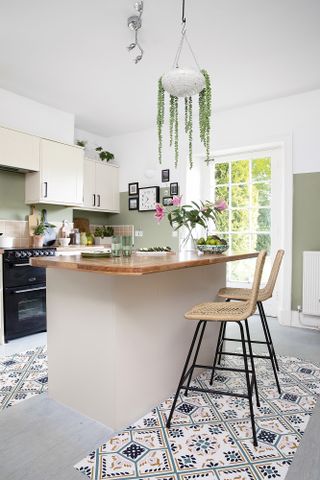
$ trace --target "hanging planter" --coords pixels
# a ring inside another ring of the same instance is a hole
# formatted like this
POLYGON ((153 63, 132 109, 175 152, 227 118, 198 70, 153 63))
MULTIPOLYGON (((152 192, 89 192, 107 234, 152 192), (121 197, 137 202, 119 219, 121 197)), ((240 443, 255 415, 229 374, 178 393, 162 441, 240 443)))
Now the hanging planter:
POLYGON ((159 145, 158 146, 159 162, 162 163, 163 137, 163 127, 165 119, 165 92, 169 93, 169 126, 170 146, 174 145, 175 155, 175 166, 177 167, 179 159, 179 98, 184 98, 184 104, 185 134, 187 134, 189 147, 189 165, 192 169, 193 163, 193 96, 199 95, 199 125, 200 139, 205 148, 206 154, 206 161, 210 161, 210 147, 211 93, 211 84, 209 75, 207 71, 200 68, 186 34, 186 19, 184 14, 185 4, 185 0, 183 0, 182 21, 183 24, 180 43, 174 62, 174 68, 165 74, 159 79, 158 86, 158 112, 157 116, 158 138, 159 145), (194 59, 197 69, 184 68, 179 66, 179 61, 184 42, 186 42, 194 59))

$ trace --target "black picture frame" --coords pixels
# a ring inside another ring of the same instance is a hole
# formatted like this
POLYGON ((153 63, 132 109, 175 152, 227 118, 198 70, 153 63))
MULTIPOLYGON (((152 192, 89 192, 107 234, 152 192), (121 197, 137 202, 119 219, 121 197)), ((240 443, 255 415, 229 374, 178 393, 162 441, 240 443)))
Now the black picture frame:
POLYGON ((165 169, 161 171, 161 179, 162 183, 168 183, 170 180, 170 171, 169 169, 165 169))
POLYGON ((150 187, 145 187, 139 188, 139 212, 154 211, 156 210, 156 203, 159 203, 160 199, 160 187, 158 186, 148 186, 150 187))
POLYGON ((139 184, 138 182, 128 183, 128 192, 129 196, 137 196, 139 191, 139 184))
POLYGON ((179 186, 178 182, 173 182, 175 183, 170 183, 170 196, 174 196, 179 195, 179 186))
POLYGON ((173 197, 171 196, 165 196, 167 197, 163 197, 162 202, 162 203, 164 207, 168 206, 172 206, 173 204, 173 197))
POLYGON ((139 198, 138 196, 134 197, 133 196, 128 198, 128 208, 130 211, 133 210, 138 210, 139 208, 139 198))

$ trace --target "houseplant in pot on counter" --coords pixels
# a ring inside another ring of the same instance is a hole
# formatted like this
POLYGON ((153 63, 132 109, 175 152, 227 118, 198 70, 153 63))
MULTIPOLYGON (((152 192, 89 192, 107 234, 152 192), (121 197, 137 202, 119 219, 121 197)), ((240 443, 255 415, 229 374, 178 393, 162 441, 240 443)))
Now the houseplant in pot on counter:
POLYGON ((111 227, 102 226, 100 227, 96 227, 95 231, 94 232, 94 241, 96 245, 112 246, 111 245, 112 241, 112 237, 114 233, 114 229, 111 227))
POLYGON ((44 242, 45 234, 47 227, 44 222, 40 221, 36 227, 35 226, 33 238, 32 244, 33 242, 33 247, 38 248, 43 247, 44 242))

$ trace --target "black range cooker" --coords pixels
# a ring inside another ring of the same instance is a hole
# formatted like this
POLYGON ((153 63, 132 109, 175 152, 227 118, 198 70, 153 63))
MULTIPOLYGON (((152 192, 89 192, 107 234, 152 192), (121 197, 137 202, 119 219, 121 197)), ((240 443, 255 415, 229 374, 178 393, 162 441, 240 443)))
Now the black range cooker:
POLYGON ((5 341, 44 331, 46 330, 46 272, 44 268, 32 267, 30 263, 30 258, 38 256, 54 256, 56 249, 51 247, 45 247, 40 249, 36 248, 20 249, 8 249, 4 251, 3 258, 3 277, 4 323, 5 341))

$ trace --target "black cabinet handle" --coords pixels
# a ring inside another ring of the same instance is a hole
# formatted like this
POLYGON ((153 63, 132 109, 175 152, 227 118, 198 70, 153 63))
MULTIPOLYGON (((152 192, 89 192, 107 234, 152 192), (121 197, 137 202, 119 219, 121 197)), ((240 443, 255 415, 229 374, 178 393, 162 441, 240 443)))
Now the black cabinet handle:
POLYGON ((97 195, 98 199, 98 205, 96 206, 100 207, 101 203, 100 202, 100 194, 97 195))
POLYGON ((44 197, 47 198, 48 194, 48 182, 44 182, 45 191, 44 193, 44 197))
POLYGON ((93 194, 93 206, 96 206, 96 196, 97 195, 93 194))

